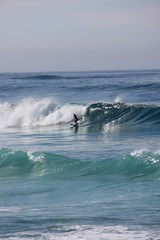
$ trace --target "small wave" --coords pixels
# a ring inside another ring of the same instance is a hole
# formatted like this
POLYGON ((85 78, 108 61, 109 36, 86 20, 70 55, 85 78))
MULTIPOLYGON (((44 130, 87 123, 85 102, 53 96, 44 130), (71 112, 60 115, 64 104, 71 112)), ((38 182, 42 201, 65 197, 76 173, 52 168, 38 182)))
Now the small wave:
POLYGON ((19 77, 20 76, 13 76, 12 79, 24 79, 31 80, 29 79, 33 80, 31 79, 44 80, 50 80, 59 79, 63 78, 59 75, 47 74, 35 75, 37 74, 33 75, 23 75, 19 77))
MULTIPOLYGON (((159 71, 157 70, 150 71, 152 70, 148 71, 99 71, 95 71, 89 72, 91 71, 81 72, 63 72, 59 73, 54 72, 30 73, 22 73, 20 77, 19 74, 10 74, 12 75, 6 74, 12 79, 25 79, 29 80, 30 79, 45 80, 64 79, 108 79, 114 79, 112 78, 118 79, 122 79, 133 77, 133 74, 135 78, 142 77, 148 77, 148 75, 153 76, 159 75, 159 71)), ((1 74, 1 79, 3 76, 3 74, 1 74)))
POLYGON ((41 152, 15 151, 11 149, 0 149, 0 177, 19 177, 24 175, 28 175, 33 177, 37 177, 48 176, 52 178, 60 179, 85 178, 91 178, 107 180, 128 180, 139 179, 143 180, 148 179, 160 179, 160 154, 158 153, 144 151, 137 153, 133 153, 117 159, 115 158, 108 158, 101 160, 86 160, 74 159, 67 157, 51 153, 41 152))
POLYGON ((68 75, 70 76, 64 75, 48 74, 43 74, 39 75, 35 74, 36 75, 23 75, 19 77, 20 76, 13 76, 12 79, 21 79, 22 81, 22 79, 26 80, 24 79, 29 80, 57 80, 61 79, 66 80, 64 79, 68 80, 71 79, 69 80, 74 79, 79 79, 82 77, 80 76, 75 75, 75 76, 70 75, 72 76, 68 75))

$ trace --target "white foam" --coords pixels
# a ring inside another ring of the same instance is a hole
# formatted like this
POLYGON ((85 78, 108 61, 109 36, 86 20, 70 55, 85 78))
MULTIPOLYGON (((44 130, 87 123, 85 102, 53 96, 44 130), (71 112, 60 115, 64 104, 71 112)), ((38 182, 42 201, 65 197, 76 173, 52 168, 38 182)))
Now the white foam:
POLYGON ((42 163, 46 161, 44 161, 45 158, 43 154, 44 153, 39 154, 38 156, 34 156, 32 152, 28 151, 27 154, 29 158, 29 160, 30 160, 34 162, 38 162, 42 163))
POLYGON ((131 156, 135 156, 138 157, 142 155, 143 153, 147 153, 151 152, 155 155, 160 155, 160 150, 155 150, 154 152, 152 148, 152 150, 145 148, 141 148, 143 149, 136 150, 132 152, 131 151, 131 156))
POLYGON ((22 209, 21 208, 15 207, 0 207, 0 212, 7 212, 12 213, 10 212, 14 213, 18 212, 22 209))
POLYGON ((85 240, 116 240, 129 240, 140 239, 138 240, 151 239, 158 240, 159 238, 158 237, 160 232, 155 232, 148 230, 143 230, 138 227, 115 226, 107 226, 85 225, 76 225, 78 226, 74 226, 66 227, 62 229, 61 227, 55 232, 42 233, 34 232, 28 232, 16 233, 11 239, 10 237, 7 239, 17 240, 21 240, 26 239, 26 237, 22 237, 26 234, 28 235, 27 239, 34 240, 38 240, 36 239, 43 240, 74 240, 80 240, 78 239, 85 240))
POLYGON ((151 154, 145 155, 145 157, 143 161, 144 163, 149 164, 153 164, 151 165, 158 163, 159 163, 159 151, 154 151, 156 152, 149 151, 146 149, 140 149, 142 150, 135 151, 131 153, 131 156, 141 157, 142 156, 143 158, 143 153, 145 154, 146 152, 146 154, 150 152, 154 153, 153 154, 153 155, 151 154))
POLYGON ((103 132, 106 133, 111 133, 118 132, 120 130, 120 126, 115 124, 115 121, 111 121, 113 122, 107 123, 103 126, 103 132))
POLYGON ((138 157, 144 153, 142 152, 148 152, 148 150, 146 149, 138 149, 140 150, 136 150, 131 153, 131 156, 135 156, 138 157))
POLYGON ((63 106, 57 106, 53 100, 47 98, 39 100, 30 98, 28 99, 24 99, 18 103, 17 104, 1 103, 0 106, 0 128, 11 127, 24 127, 45 126, 59 124, 64 123, 68 123, 73 120, 73 114, 75 113, 79 118, 83 116, 85 113, 87 107, 85 105, 75 104, 67 104, 63 106))

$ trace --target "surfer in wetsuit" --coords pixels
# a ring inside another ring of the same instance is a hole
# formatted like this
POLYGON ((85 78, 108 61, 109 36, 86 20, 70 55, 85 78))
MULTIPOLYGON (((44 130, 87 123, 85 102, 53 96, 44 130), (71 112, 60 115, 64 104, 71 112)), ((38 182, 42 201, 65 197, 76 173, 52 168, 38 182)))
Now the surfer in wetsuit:
POLYGON ((79 124, 77 123, 78 119, 76 115, 77 114, 74 114, 74 118, 75 124, 79 124))

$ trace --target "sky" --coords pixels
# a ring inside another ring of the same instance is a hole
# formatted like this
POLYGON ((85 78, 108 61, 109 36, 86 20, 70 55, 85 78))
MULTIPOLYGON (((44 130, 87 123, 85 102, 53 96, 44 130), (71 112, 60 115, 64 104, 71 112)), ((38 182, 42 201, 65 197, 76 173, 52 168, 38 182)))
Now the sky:
POLYGON ((69 71, 112 70, 145 69, 160 69, 160 0, 0 0, 0 72, 21 72, 54 71, 69 71))

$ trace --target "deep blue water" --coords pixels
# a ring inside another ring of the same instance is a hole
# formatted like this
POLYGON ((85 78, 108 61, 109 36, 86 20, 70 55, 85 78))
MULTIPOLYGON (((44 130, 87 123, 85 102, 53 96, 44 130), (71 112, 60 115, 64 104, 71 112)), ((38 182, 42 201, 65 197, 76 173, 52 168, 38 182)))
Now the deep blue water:
POLYGON ((155 70, 142 71, 65 72, 33 73, 0 73, 0 239, 108 239, 160 239, 160 92, 160 70, 155 70), (76 128, 71 126, 75 113, 79 119, 79 124, 76 128))

